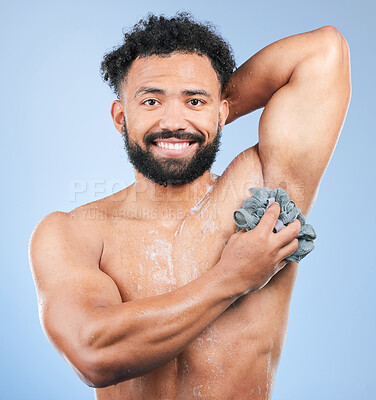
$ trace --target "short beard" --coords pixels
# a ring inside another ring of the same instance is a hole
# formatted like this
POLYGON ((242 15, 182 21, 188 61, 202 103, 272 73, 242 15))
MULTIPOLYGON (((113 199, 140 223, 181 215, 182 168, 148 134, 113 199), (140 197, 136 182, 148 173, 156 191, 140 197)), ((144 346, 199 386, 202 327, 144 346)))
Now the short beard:
POLYGON ((194 134, 183 131, 169 131, 153 132, 145 137, 146 149, 145 151, 134 141, 130 139, 124 118, 123 133, 124 143, 128 158, 136 170, 150 180, 165 187, 170 186, 179 186, 189 184, 201 176, 210 169, 215 160, 220 147, 221 129, 219 122, 217 129, 217 134, 211 143, 201 146, 204 140, 203 135, 195 133, 194 134), (164 158, 158 159, 154 157, 150 150, 153 141, 157 139, 166 139, 171 137, 195 140, 199 145, 197 152, 188 159, 178 158, 164 158))

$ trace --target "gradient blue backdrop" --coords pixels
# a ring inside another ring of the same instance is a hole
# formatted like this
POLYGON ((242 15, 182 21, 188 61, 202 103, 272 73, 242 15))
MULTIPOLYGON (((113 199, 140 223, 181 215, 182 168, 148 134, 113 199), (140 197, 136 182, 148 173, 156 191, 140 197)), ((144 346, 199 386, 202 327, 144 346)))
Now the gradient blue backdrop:
MULTIPOLYGON (((232 45, 238 65, 264 46, 283 37, 328 25, 336 26, 348 40, 351 52, 353 92, 349 112, 336 150, 322 182, 317 202, 308 219, 318 232, 316 250, 302 261, 292 301, 288 336, 277 376, 273 400, 375 399, 375 254, 374 234, 375 224, 375 116, 374 107, 375 79, 375 2, 371 1, 225 1, 146 1, 134 3, 127 1, 73 1, 57 2, 38 1, 1 2, 0 18, 1 64, 1 87, 0 106, 2 194, 1 265, 1 300, 2 308, 0 339, 1 364, 0 369, 1 399, 72 400, 94 399, 93 390, 85 386, 52 347, 44 336, 38 320, 36 296, 28 264, 27 247, 31 231, 42 217, 55 210, 68 211, 84 203, 110 194, 133 182, 133 170, 126 157, 120 136, 113 126, 109 108, 114 97, 99 75, 99 65, 103 54, 122 40, 122 27, 130 27, 149 11, 173 14, 179 9, 190 10, 199 20, 212 20, 232 45)), ((236 155, 257 141, 259 111, 225 127, 221 150, 212 171, 220 174, 236 155)))

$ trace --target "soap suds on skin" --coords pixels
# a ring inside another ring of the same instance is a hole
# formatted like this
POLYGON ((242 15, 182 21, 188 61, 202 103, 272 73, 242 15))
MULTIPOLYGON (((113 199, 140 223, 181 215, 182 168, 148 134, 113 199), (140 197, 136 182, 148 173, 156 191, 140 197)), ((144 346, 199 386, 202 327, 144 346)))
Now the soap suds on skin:
MULTIPOLYGON (((175 287, 176 283, 176 279, 174 271, 174 268, 171 257, 172 251, 172 243, 158 239, 156 239, 153 243, 145 246, 145 254, 146 258, 150 261, 152 268, 151 276, 155 283, 160 283, 168 286, 169 292, 175 287), (168 269, 161 267, 160 262, 165 263, 167 260, 168 269)), ((161 290, 166 290, 162 286, 161 290)))
POLYGON ((140 276, 144 277, 142 276, 144 276, 144 271, 143 264, 141 263, 139 263, 139 268, 140 276))
POLYGON ((273 388, 273 374, 271 362, 272 356, 272 352, 274 345, 273 340, 271 340, 271 344, 268 351, 267 358, 267 363, 266 374, 267 378, 266 395, 265 399, 269 399, 269 396, 271 396, 273 388))
POLYGON ((187 218, 192 215, 199 212, 201 210, 201 211, 199 215, 198 216, 199 220, 206 216, 202 213, 206 213, 207 209, 209 205, 208 201, 202 211, 201 209, 205 203, 210 193, 213 189, 214 185, 208 185, 207 183, 207 188, 206 192, 202 198, 189 210, 187 215, 185 219, 182 222, 176 231, 175 230, 174 236, 181 236, 187 218))
POLYGON ((194 398, 202 398, 201 390, 203 387, 203 385, 198 385, 193 388, 193 394, 194 398))

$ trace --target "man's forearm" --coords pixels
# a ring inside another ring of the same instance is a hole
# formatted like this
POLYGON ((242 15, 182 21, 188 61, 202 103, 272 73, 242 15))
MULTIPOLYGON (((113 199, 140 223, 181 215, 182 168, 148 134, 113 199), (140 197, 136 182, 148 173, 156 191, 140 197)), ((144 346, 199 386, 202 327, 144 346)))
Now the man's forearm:
POLYGON ((87 348, 89 348, 89 359, 94 360, 84 374, 90 385, 98 387, 107 386, 145 374, 173 359, 203 330, 235 301, 240 296, 233 293, 230 288, 229 281, 225 276, 224 270, 218 264, 194 281, 171 292, 161 295, 96 309, 90 318, 93 322, 91 326, 87 327, 87 348))
POLYGON ((287 84, 300 63, 309 57, 313 56, 324 49, 324 39, 330 27, 324 27, 316 30, 288 37, 277 41, 264 48, 254 55, 238 68, 231 77, 229 82, 224 90, 222 97, 229 102, 230 113, 227 119, 226 124, 231 122, 241 116, 260 108, 265 107, 270 98, 282 87, 287 84))

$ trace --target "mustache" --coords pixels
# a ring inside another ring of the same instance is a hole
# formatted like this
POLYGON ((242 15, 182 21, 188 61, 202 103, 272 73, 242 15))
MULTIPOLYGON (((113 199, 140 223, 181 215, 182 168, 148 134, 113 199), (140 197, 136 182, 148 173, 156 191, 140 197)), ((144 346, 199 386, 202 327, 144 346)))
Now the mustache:
POLYGON ((164 131, 155 132, 151 132, 151 133, 146 135, 144 139, 144 140, 147 145, 151 145, 152 142, 159 139, 165 139, 174 138, 182 140, 186 140, 195 141, 199 143, 200 145, 205 142, 205 138, 203 134, 187 132, 183 130, 172 131, 168 130, 162 130, 164 131))

